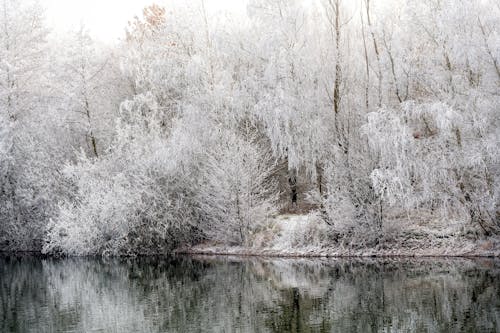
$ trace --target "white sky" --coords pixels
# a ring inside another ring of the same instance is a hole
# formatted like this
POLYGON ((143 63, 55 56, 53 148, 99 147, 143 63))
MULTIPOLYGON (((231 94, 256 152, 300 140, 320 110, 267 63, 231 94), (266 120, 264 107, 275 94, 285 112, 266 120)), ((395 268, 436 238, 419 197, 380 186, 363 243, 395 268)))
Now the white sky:
MULTIPOLYGON (((170 0, 40 0, 40 2, 46 9, 46 15, 49 26, 57 32, 64 32, 78 29, 82 23, 83 23, 93 37, 103 42, 111 42, 124 36, 124 30, 129 20, 136 16, 140 16, 144 7, 153 3, 166 6, 170 0)), ((217 11, 221 10, 234 11, 240 11, 244 9, 246 0, 205 0, 207 11, 217 11)), ((187 1, 202 1, 200 0, 184 0, 187 1)))

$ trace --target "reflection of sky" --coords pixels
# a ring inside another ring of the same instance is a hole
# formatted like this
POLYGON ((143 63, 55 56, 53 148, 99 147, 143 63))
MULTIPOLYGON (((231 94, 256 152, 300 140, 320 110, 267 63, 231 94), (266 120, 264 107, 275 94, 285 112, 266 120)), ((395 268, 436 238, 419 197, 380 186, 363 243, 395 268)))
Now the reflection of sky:
POLYGON ((304 331, 363 332, 500 332, 499 261, 494 259, 360 259, 275 259, 202 256, 198 257, 115 259, 86 259, 82 258, 57 260, 26 257, 14 259, 0 257, 0 332, 18 331, 27 332, 218 332, 300 332, 304 331))
MULTIPOLYGON (((127 22, 136 15, 140 15, 143 8, 152 3, 163 5, 174 2, 173 0, 63 0, 41 0, 40 3, 47 8, 46 15, 50 27, 58 32, 64 32, 70 30, 77 30, 82 22, 94 37, 104 42, 109 42, 117 39, 123 36, 127 22)), ((207 11, 213 12, 222 10, 232 12, 244 10, 245 6, 247 0, 205 0, 207 11)), ((194 4, 197 1, 201 4, 201 0, 192 0, 194 4)))

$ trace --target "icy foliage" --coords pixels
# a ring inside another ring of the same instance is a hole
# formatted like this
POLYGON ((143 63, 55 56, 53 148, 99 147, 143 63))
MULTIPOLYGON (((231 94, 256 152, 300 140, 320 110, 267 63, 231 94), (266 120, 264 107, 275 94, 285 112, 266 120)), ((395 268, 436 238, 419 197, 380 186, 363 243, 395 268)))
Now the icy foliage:
POLYGON ((99 159, 92 159, 82 155, 76 165, 68 165, 65 170, 66 176, 76 188, 75 194, 61 203, 59 216, 49 226, 48 241, 44 248, 45 252, 62 251, 69 254, 131 254, 172 249, 181 241, 186 239, 192 227, 191 223, 197 221, 195 206, 192 202, 194 185, 189 168, 189 161, 177 158, 176 149, 189 149, 170 142, 164 136, 164 131, 159 120, 158 107, 149 96, 138 96, 134 100, 123 104, 121 121, 117 127, 117 137, 108 154, 99 159))
POLYGON ((40 249, 44 234, 44 228, 48 217, 55 213, 57 197, 63 192, 64 184, 58 174, 58 168, 68 148, 60 144, 65 133, 64 129, 59 129, 59 123, 56 117, 57 111, 49 107, 50 91, 46 82, 48 46, 46 39, 47 31, 44 26, 42 16, 42 8, 34 1, 20 1, 3 0, 0 5, 0 101, 0 248, 28 250, 40 249))
POLYGON ((201 164, 199 190, 197 194, 197 200, 205 218, 200 226, 211 239, 234 244, 242 244, 247 243, 248 237, 254 232, 268 223, 268 220, 278 209, 277 184, 273 177, 275 161, 270 152, 265 153, 266 148, 251 134, 244 136, 234 133, 227 133, 227 130, 220 129, 213 139, 215 142, 210 151, 207 151, 201 164))
POLYGON ((282 212, 312 217, 297 222, 292 237, 272 237, 293 247, 328 246, 377 247, 408 233, 409 241, 423 233, 475 239, 486 236, 497 237, 500 230, 500 119, 498 115, 500 78, 500 7, 492 0, 478 1, 393 0, 352 2, 344 0, 249 0, 245 15, 224 18, 199 2, 169 1, 165 8, 154 4, 130 21, 123 40, 113 46, 101 46, 92 40, 84 28, 58 39, 45 29, 42 8, 34 1, 0 0, 0 249, 32 249, 72 255, 113 255, 167 252, 175 248, 205 241, 246 247, 260 243, 267 232, 276 232, 276 216, 282 212))
MULTIPOLYGON (((379 167, 372 171, 371 177, 375 189, 390 206, 401 205, 410 210, 424 206, 434 210, 439 210, 447 217, 459 218, 468 217, 488 232, 499 229, 497 213, 500 191, 500 178, 498 173, 499 151, 490 147, 499 145, 498 119, 487 105, 473 105, 467 106, 461 111, 441 102, 420 103, 408 102, 402 105, 400 109, 390 110, 384 109, 368 115, 368 123, 363 128, 371 147, 379 153, 379 167)), ((488 96, 482 96, 484 101, 488 96)))

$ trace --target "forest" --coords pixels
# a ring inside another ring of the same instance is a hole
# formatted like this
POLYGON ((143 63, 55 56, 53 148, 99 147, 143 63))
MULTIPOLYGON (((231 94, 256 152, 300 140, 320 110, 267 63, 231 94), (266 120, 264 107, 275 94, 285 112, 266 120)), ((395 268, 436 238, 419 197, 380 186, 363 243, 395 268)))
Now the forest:
POLYGON ((279 248, 285 251, 316 248, 373 251, 426 248, 452 252, 462 246, 470 250, 500 248, 500 1, 487 0, 247 0, 244 15, 209 11, 209 0, 172 0, 163 5, 152 4, 130 20, 119 42, 106 44, 93 39, 84 26, 63 36, 48 29, 43 0, 0 0, 0 251, 31 251, 52 255, 87 256, 121 256, 171 253, 179 249, 203 245, 252 249, 279 248))

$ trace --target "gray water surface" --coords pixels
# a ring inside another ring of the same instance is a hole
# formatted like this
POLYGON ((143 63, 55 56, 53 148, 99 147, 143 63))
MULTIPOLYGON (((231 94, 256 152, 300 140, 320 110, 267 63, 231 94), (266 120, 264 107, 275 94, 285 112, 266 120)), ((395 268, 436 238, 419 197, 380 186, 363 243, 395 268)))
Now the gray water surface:
POLYGON ((118 259, 44 259, 32 257, 0 257, 0 332, 268 332, 500 332, 500 261, 491 259, 386 259, 378 260, 362 259, 270 259, 223 257, 194 257, 118 259))

